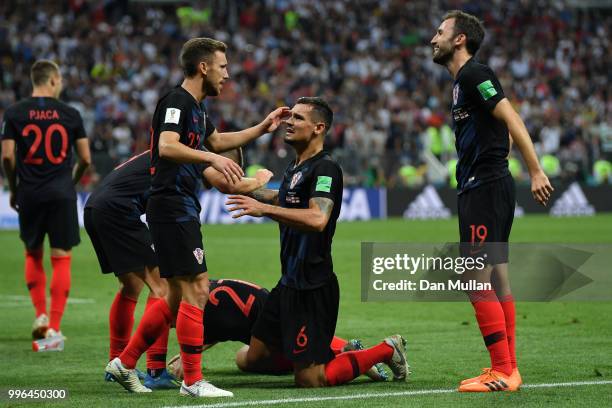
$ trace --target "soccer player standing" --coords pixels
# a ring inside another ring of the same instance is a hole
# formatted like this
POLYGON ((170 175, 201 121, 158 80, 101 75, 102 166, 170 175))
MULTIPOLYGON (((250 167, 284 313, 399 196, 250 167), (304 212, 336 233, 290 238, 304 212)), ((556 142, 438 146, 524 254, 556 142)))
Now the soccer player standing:
POLYGON ((480 376, 462 381, 458 391, 466 392, 513 391, 518 389, 522 382, 517 366, 515 351, 515 309, 507 272, 508 252, 507 244, 513 220, 515 203, 515 189, 513 179, 508 169, 509 135, 518 147, 528 168, 531 179, 531 190, 535 200, 543 205, 547 204, 553 189, 541 168, 525 125, 504 94, 498 79, 489 67, 477 62, 474 57, 484 39, 484 29, 481 22, 474 16, 460 11, 451 11, 445 15, 431 42, 433 49, 433 61, 446 67, 454 79, 452 99, 452 118, 456 139, 458 158, 456 176, 458 184, 458 212, 462 256, 488 255, 486 269, 466 272, 462 279, 491 283, 494 290, 468 292, 486 346, 490 354, 491 364, 480 376), (497 245, 485 245, 485 243, 504 243, 501 248, 497 245))
POLYGON ((258 217, 267 216, 278 222, 280 231, 282 276, 276 287, 271 291, 254 328, 244 364, 254 370, 265 369, 259 365, 269 362, 274 353, 282 352, 286 358, 293 362, 296 385, 304 387, 332 386, 347 382, 364 373, 377 363, 384 362, 388 364, 396 379, 405 380, 409 371, 405 357, 404 340, 400 335, 390 336, 377 346, 364 350, 346 352, 335 356, 330 347, 335 330, 339 304, 339 286, 333 267, 331 252, 332 241, 341 207, 343 190, 343 175, 340 167, 323 148, 324 137, 332 125, 333 114, 328 104, 321 98, 299 98, 291 112, 291 116, 286 122, 285 142, 291 145, 296 153, 296 159, 286 170, 279 190, 261 189, 251 194, 255 198, 239 195, 230 196, 227 203, 236 218, 246 215, 258 217))
MULTIPOLYGON (((157 259, 149 230, 140 218, 145 212, 146 205, 150 192, 151 179, 150 174, 150 151, 145 151, 122 164, 105 177, 88 199, 84 210, 84 224, 93 246, 103 273, 107 274, 113 272, 120 283, 120 289, 116 295, 109 312, 110 345, 109 350, 109 362, 120 355, 125 349, 130 339, 134 321, 134 313, 139 295, 145 284, 150 290, 145 310, 167 294, 167 280, 160 277, 157 259)), ((147 349, 147 374, 144 381, 145 388, 155 389, 175 387, 174 380, 165 372, 168 334, 166 329, 147 349)), ((207 183, 225 193, 249 192, 266 184, 272 176, 272 172, 260 168, 254 178, 243 178, 236 184, 228 183, 223 175, 210 166, 202 173, 207 183)), ((106 380, 112 380, 112 376, 107 373, 106 380)))
POLYGON ((146 311, 136 332, 131 338, 127 348, 107 365, 106 371, 110 373, 128 390, 138 392, 151 391, 139 383, 134 370, 137 360, 153 341, 166 331, 176 316, 176 329, 184 371, 184 379, 179 393, 196 397, 213 397, 234 396, 231 392, 218 389, 203 379, 201 371, 201 352, 204 341, 202 332, 203 310, 207 300, 209 283, 200 227, 200 206, 197 191, 204 166, 209 165, 223 175, 228 182, 238 183, 243 175, 241 167, 231 159, 206 151, 205 146, 219 152, 235 148, 276 129, 287 108, 278 108, 256 126, 237 132, 220 134, 216 130, 200 104, 206 96, 218 96, 228 75, 225 43, 208 38, 194 38, 184 44, 180 54, 180 61, 185 77, 181 85, 168 92, 159 100, 153 117, 151 137, 151 191, 146 210, 147 219, 158 258, 161 277, 167 278, 169 283, 168 295, 153 305, 146 311))
POLYGON ((31 66, 32 96, 9 107, 5 113, 1 130, 3 167, 10 187, 10 204, 19 214, 20 236, 25 245, 25 278, 36 313, 32 334, 34 339, 61 336, 60 325, 70 288, 71 258, 71 249, 80 242, 75 185, 91 162, 90 151, 81 116, 77 110, 59 100, 62 89, 62 76, 58 65, 48 60, 38 60, 31 66), (47 314, 46 293, 46 277, 43 267, 43 243, 45 235, 49 236, 53 273, 50 287, 51 301, 49 318, 47 314), (73 168, 72 151, 75 147, 79 160, 73 168))

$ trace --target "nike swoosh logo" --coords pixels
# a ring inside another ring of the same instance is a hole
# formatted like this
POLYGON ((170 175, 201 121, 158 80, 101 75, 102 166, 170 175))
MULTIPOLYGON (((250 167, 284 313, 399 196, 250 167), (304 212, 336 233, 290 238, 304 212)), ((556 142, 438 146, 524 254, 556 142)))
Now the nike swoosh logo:
POLYGON ((294 349, 293 354, 299 354, 307 350, 308 349, 302 349, 300 350, 295 350, 294 349))
POLYGON ((482 251, 485 248, 481 248, 476 250, 472 250, 468 251, 470 252, 470 255, 474 255, 482 251))

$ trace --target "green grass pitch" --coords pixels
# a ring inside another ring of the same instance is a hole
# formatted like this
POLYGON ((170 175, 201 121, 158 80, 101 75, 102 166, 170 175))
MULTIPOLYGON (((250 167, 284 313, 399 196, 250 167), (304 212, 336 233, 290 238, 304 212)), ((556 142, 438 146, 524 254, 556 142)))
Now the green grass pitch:
MULTIPOLYGON (((392 220, 339 224, 334 241, 334 263, 342 291, 337 334, 347 338, 359 337, 367 344, 375 344, 388 334, 401 333, 408 341, 408 354, 413 373, 408 383, 372 383, 363 377, 345 386, 322 389, 294 389, 291 376, 262 376, 239 373, 234 364, 234 354, 240 345, 235 343, 221 344, 203 355, 205 376, 215 384, 235 392, 234 399, 198 401, 179 396, 177 391, 159 391, 146 395, 130 395, 117 385, 103 382, 108 349, 108 310, 117 288, 115 277, 101 275, 88 236, 82 231, 82 244, 74 250, 71 297, 79 299, 90 299, 89 303, 68 304, 62 328, 68 337, 64 353, 35 353, 31 351, 30 331, 33 315, 23 277, 23 249, 16 232, 0 231, 0 313, 1 319, 0 346, 2 405, 22 406, 127 407, 154 407, 297 398, 313 398, 307 402, 280 404, 276 406, 354 406, 365 403, 368 407, 404 406, 481 406, 487 404, 533 406, 604 406, 612 400, 612 384, 542 388, 525 388, 516 393, 473 395, 452 393, 375 397, 364 400, 313 400, 322 397, 454 388, 460 379, 477 374, 482 366, 488 366, 488 358, 469 303, 360 303, 360 241, 444 242, 457 240, 457 220, 437 221, 414 221, 392 220), (70 397, 62 402, 13 402, 6 399, 7 388, 67 389, 70 397)), ((517 345, 520 368, 526 384, 612 380, 612 302, 517 303, 517 345)), ((279 278, 279 246, 277 225, 270 223, 261 225, 207 225, 203 226, 207 259, 211 277, 238 278, 272 287, 279 278)), ((612 242, 612 215, 600 215, 595 217, 554 219, 549 217, 529 216, 515 220, 511 241, 516 242, 612 242)), ((174 332, 170 334, 169 356, 177 352, 176 339, 174 332)), ((146 294, 142 293, 136 317, 141 315, 146 294)), ((47 250, 45 264, 49 283, 50 269, 47 250)), ((144 357, 138 366, 144 368, 144 357)))

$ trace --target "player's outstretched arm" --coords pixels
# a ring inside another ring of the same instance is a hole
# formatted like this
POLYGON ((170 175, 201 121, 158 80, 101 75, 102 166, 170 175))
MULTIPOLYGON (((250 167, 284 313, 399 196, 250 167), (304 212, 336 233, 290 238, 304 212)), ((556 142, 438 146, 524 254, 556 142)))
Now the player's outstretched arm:
POLYGON ((16 179, 15 164, 15 141, 12 139, 4 139, 1 144, 2 148, 2 164, 5 175, 7 179, 10 193, 10 204, 13 209, 17 210, 16 199, 16 179))
POLYGON ((241 195, 234 195, 229 197, 226 203, 230 212, 236 211, 231 217, 238 218, 247 215, 258 217, 266 216, 276 221, 301 230, 306 231, 322 232, 325 228, 328 222, 332 212, 334 203, 332 199, 321 197, 314 197, 309 200, 309 207, 305 209, 286 208, 274 205, 266 204, 249 197, 241 195))
POLYGON ((266 185, 273 175, 273 173, 266 169, 261 169, 256 172, 255 177, 242 177, 236 184, 228 183, 225 177, 217 170, 211 167, 208 167, 204 170, 203 175, 207 182, 221 192, 225 194, 246 194, 262 188, 266 185))
POLYGON ((163 131, 160 135, 159 144, 158 148, 160 157, 177 163, 202 164, 209 164, 218 171, 223 174, 227 181, 231 183, 235 183, 239 181, 244 174, 242 168, 236 163, 230 159, 213 153, 191 148, 181 143, 179 134, 171 131, 163 131))
POLYGON ((207 137, 204 144, 211 150, 218 153, 224 152, 244 145, 257 138, 267 133, 275 131, 281 123, 283 119, 289 115, 290 109, 285 106, 277 108, 273 111, 260 123, 252 127, 236 132, 228 132, 220 133, 215 130, 212 134, 207 137))
POLYGON ((73 184, 77 184, 83 175, 86 170, 91 164, 91 154, 89 146, 89 142, 87 138, 81 138, 76 140, 76 151, 79 158, 73 169, 73 184))
POLYGON ((275 205, 279 204, 278 196, 279 194, 279 190, 263 188, 263 187, 253 191, 247 195, 263 203, 275 205))
POLYGON ((495 107, 492 113, 497 119, 505 122, 510 133, 512 139, 517 146, 528 168, 532 184, 531 189, 534 199, 539 203, 546 206, 552 192, 554 190, 540 165, 532 142, 524 123, 517 112, 514 109, 507 98, 503 98, 495 107))

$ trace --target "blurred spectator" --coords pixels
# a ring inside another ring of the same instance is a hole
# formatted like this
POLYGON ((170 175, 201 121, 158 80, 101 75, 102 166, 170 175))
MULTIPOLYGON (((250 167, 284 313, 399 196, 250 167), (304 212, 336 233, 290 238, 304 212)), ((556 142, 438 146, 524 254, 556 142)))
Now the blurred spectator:
MULTIPOLYGON (((610 87, 612 9, 573 8, 556 1, 470 1, 334 0, 207 0, 190 6, 109 0, 102 2, 45 2, 6 0, 0 4, 0 113, 11 103, 30 94, 28 69, 36 58, 56 59, 65 70, 65 91, 62 97, 80 110, 93 147, 95 168, 102 176, 127 157, 148 147, 148 128, 157 99, 182 78, 177 56, 184 41, 193 36, 212 36, 227 43, 231 81, 220 97, 207 101, 208 111, 220 132, 248 127, 257 122, 264 113, 281 104, 293 104, 297 96, 320 95, 328 99, 337 115, 327 144, 344 167, 347 184, 392 185, 405 182, 405 166, 422 167, 424 151, 431 152, 445 164, 455 157, 448 113, 452 84, 445 69, 431 62, 430 40, 444 11, 461 6, 483 19, 488 32, 478 58, 494 68, 510 100, 523 117, 540 152, 559 159, 562 178, 589 179, 595 162, 612 159, 612 94, 610 87)), ((247 164, 256 163, 272 168, 278 180, 289 158, 280 130, 256 141, 245 149, 247 164)))

